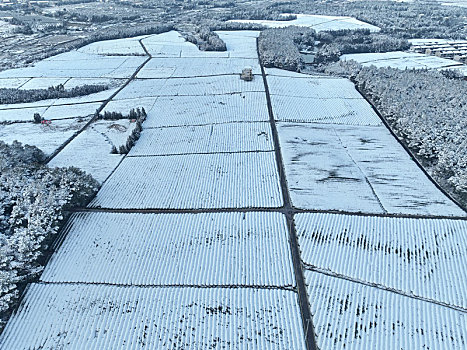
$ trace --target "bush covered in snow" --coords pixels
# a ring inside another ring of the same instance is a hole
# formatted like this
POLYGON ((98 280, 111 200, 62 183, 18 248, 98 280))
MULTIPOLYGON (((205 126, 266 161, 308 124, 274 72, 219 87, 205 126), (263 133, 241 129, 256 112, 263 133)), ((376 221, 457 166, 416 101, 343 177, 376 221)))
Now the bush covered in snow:
POLYGON ((258 39, 259 54, 262 62, 265 67, 275 67, 294 71, 298 71, 302 68, 304 64, 300 51, 305 49, 310 50, 314 45, 316 33, 313 29, 302 27, 288 27, 286 28, 273 28, 262 31, 258 39))
POLYGON ((394 130, 420 158, 438 182, 451 190, 465 207, 467 203, 467 94, 467 80, 453 78, 437 71, 403 70, 388 68, 362 67, 353 61, 338 63, 327 68, 327 72, 349 76, 372 101, 394 130))
POLYGON ((64 220, 66 210, 78 206, 84 206, 97 190, 97 182, 77 168, 49 168, 41 163, 46 157, 38 148, 30 146, 23 146, 18 142, 8 145, 0 141, 0 320, 0 329, 6 320, 19 295, 18 286, 23 285, 36 276, 42 269, 46 252, 64 220))
POLYGON ((186 35, 185 38, 188 41, 198 46, 201 51, 225 51, 227 50, 225 42, 218 36, 218 34, 213 31, 208 27, 204 26, 205 27, 198 28, 196 32, 193 34, 186 35))

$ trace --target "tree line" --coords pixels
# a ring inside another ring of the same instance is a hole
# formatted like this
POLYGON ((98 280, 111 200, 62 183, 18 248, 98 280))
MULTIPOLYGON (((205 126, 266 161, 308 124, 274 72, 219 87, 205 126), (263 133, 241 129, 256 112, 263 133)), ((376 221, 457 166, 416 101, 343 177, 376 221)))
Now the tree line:
POLYGON ((63 83, 56 86, 52 86, 46 89, 24 89, 0 88, 0 104, 10 104, 34 102, 42 100, 52 99, 69 98, 89 95, 109 89, 109 87, 105 85, 90 85, 86 84, 69 89, 65 89, 63 83))

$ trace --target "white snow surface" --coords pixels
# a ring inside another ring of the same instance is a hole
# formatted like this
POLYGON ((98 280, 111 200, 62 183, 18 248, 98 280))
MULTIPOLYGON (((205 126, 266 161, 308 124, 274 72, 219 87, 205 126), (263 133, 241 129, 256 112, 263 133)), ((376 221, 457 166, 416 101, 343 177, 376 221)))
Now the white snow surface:
POLYGON ((467 336, 467 329, 465 325, 467 321, 466 313, 370 286, 314 272, 306 271, 305 278, 308 285, 308 295, 318 347, 322 349, 353 349, 357 350, 370 348, 378 349, 464 349, 467 336))
POLYGON ((137 98, 133 99, 113 100, 106 106, 105 111, 126 111, 135 106, 140 106, 144 107, 148 115, 147 119, 144 123, 144 129, 148 128, 170 126, 178 126, 215 124, 233 122, 238 122, 269 121, 265 92, 248 92, 234 94, 203 96, 177 96, 159 97, 137 98))
POLYGON ((65 167, 74 166, 92 175, 98 182, 103 183, 111 173, 118 165, 124 156, 117 154, 111 154, 112 145, 107 138, 103 136, 100 132, 92 127, 89 127, 81 133, 74 139, 47 164, 51 167, 65 167))
POLYGON ((256 44, 256 39, 259 35, 260 31, 218 31, 216 32, 219 36, 225 43, 230 57, 245 58, 258 58, 256 44))
MULTIPOLYGON (((152 58, 137 75, 138 78, 179 78, 203 76, 220 75, 235 74, 239 77, 244 67, 251 67, 255 75, 261 74, 258 58, 214 58, 196 57, 194 58, 152 58)), ((255 78, 261 80, 261 75, 255 78)))
POLYGON ((149 157, 127 157, 105 183, 89 207, 94 208, 160 208, 183 209, 218 208, 278 207, 282 205, 282 199, 274 152, 261 152, 258 153, 204 154, 149 157))
POLYGON ((448 219, 424 219, 341 215, 337 214, 309 213, 297 214, 295 218, 302 259, 305 265, 320 271, 345 276, 364 283, 380 286, 381 288, 394 290, 406 295, 419 297, 467 310, 467 272, 465 268, 467 261, 465 250, 467 238, 467 221, 448 219))
POLYGON ((294 26, 309 27, 314 29, 317 31, 327 31, 349 29, 353 30, 360 29, 368 29, 372 32, 376 32, 381 31, 379 27, 363 22, 351 17, 343 16, 328 16, 320 15, 298 14, 294 15, 298 18, 291 20, 236 20, 229 20, 228 22, 260 24, 266 27, 275 28, 282 28, 290 26, 294 26))
POLYGON ((241 80, 239 75, 225 75, 223 76, 213 76, 185 78, 157 79, 137 79, 132 81, 122 90, 116 95, 115 100, 163 96, 194 96, 217 95, 251 92, 264 92, 264 85, 262 79, 253 79, 253 81, 245 81, 241 80))
POLYGON ((4 88, 15 89, 19 88, 30 80, 30 78, 0 78, 0 88, 4 88))
POLYGON ((129 153, 129 156, 145 156, 200 153, 250 152, 253 151, 274 151, 272 133, 269 122, 261 123, 234 123, 197 126, 166 127, 162 128, 147 129, 142 131, 141 137, 129 153))
POLYGON ((29 349, 38 348, 51 350, 59 348, 82 349, 119 349, 123 348, 140 349, 190 348, 205 349, 212 347, 243 349, 305 349, 304 338, 296 292, 276 289, 269 290, 246 288, 182 288, 178 287, 158 288, 149 287, 141 288, 98 285, 64 284, 47 284, 35 283, 30 286, 21 307, 13 317, 0 337, 0 347, 6 349, 29 349))
POLYGON ((271 101, 275 119, 281 121, 309 123, 341 124, 346 125, 364 125, 373 126, 382 125, 380 118, 365 99, 347 99, 339 98, 321 99, 313 98, 272 95, 271 101))
POLYGON ((85 124, 89 121, 89 118, 81 118, 77 119, 54 120, 49 125, 37 124, 31 122, 7 124, 0 124, 0 140, 10 144, 15 140, 16 140, 22 143, 38 147, 46 154, 51 154, 78 131, 83 128, 85 124))
POLYGON ((449 59, 432 56, 411 52, 405 52, 395 51, 397 52, 379 53, 372 53, 350 54, 342 55, 340 60, 347 61, 353 60, 365 66, 375 66, 379 68, 386 67, 390 67, 404 70, 405 69, 435 69, 457 67, 461 68, 466 66, 459 63, 459 62, 449 59))
POLYGON ((347 79, 341 78, 336 78, 308 76, 308 79, 297 78, 271 75, 267 77, 267 78, 271 96, 277 95, 289 97, 302 97, 320 99, 340 98, 341 99, 362 99, 362 97, 355 88, 353 83, 347 79))
POLYGON ((8 70, 0 72, 0 78, 38 78, 42 77, 47 78, 102 78, 104 77, 118 79, 129 78, 135 71, 148 57, 130 56, 106 56, 84 53, 74 50, 37 62, 32 67, 28 67, 8 70))
POLYGON ((35 89, 48 89, 49 87, 56 86, 61 84, 65 85, 65 83, 70 79, 68 78, 32 78, 20 87, 20 89, 24 90, 35 89))
POLYGON ((452 215, 465 216, 466 213, 441 193, 423 173, 384 126, 349 126, 325 124, 278 123, 278 131, 288 184, 294 206, 303 209, 339 210, 354 212, 379 213, 397 213, 421 215, 452 215))
POLYGON ((147 37, 147 35, 137 37, 120 39, 101 41, 92 43, 81 48, 76 51, 92 54, 107 55, 138 55, 142 56, 146 55, 146 53, 143 48, 143 47, 139 41, 140 40, 147 37))
POLYGON ((290 287, 295 285, 285 217, 278 213, 255 212, 251 213, 158 214, 81 213, 73 215, 66 238, 59 250, 52 258, 41 278, 42 281, 56 282, 108 283, 112 284, 161 286, 165 285, 232 286, 246 285, 251 286, 290 287))

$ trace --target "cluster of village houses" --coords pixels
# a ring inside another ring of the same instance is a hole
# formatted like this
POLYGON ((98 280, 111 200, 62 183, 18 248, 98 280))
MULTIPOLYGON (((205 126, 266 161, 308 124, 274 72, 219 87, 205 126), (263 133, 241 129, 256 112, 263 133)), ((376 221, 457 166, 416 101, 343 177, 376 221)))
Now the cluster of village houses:
POLYGON ((467 40, 459 40, 455 41, 447 40, 434 40, 432 41, 427 41, 412 46, 412 50, 418 53, 422 53, 428 55, 432 55, 443 58, 450 59, 457 61, 464 64, 467 64, 467 40))

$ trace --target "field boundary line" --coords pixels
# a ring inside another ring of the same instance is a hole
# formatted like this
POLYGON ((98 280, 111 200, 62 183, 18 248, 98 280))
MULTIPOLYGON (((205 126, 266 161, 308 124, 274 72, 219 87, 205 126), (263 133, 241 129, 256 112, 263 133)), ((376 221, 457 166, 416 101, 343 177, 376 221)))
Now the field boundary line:
POLYGON ((467 309, 456 305, 452 305, 441 301, 408 293, 398 289, 393 288, 380 284, 366 281, 355 278, 328 270, 304 263, 306 271, 322 274, 327 276, 344 280, 362 285, 373 288, 379 289, 413 299, 433 304, 447 308, 458 312, 467 313, 467 309))
MULTIPOLYGON (((317 350, 316 336, 313 324, 311 311, 303 272, 297 235, 292 210, 292 204, 286 178, 276 123, 273 112, 269 88, 264 67, 260 59, 260 66, 265 90, 268 109, 276 157, 277 169, 279 176, 283 199, 283 212, 286 217, 289 234, 289 243, 297 289, 298 296, 298 300, 306 346, 307 350, 317 350)), ((260 56, 258 38, 256 42, 258 56, 260 56)))

